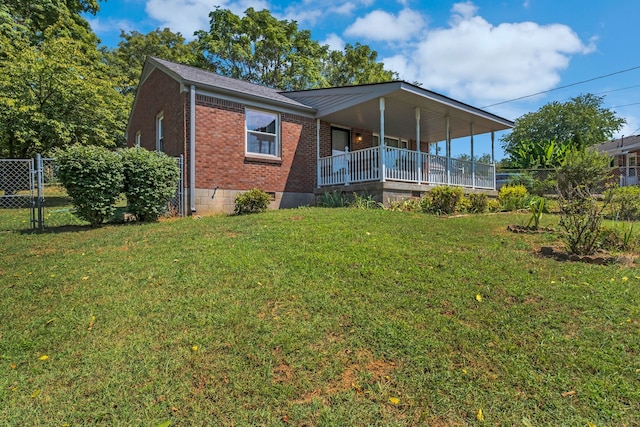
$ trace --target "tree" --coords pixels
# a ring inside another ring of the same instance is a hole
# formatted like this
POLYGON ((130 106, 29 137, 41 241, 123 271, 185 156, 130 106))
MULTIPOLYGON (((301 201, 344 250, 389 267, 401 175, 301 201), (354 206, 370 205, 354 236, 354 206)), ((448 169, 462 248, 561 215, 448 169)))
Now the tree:
POLYGON ((376 62, 378 53, 367 45, 356 43, 355 46, 348 44, 344 47, 343 51, 330 51, 324 65, 324 72, 327 86, 341 86, 383 82, 390 81, 398 78, 397 73, 384 69, 384 63, 376 62))
POLYGON ((509 167, 519 169, 536 169, 540 168, 544 169, 555 168, 562 164, 567 154, 571 151, 579 147, 581 145, 572 142, 565 144, 558 144, 555 140, 551 140, 535 142, 524 140, 510 152, 509 167))
POLYGON ((117 49, 104 49, 105 59, 116 77, 122 78, 123 86, 118 90, 125 95, 135 94, 145 60, 147 56, 153 56, 187 65, 196 63, 196 47, 194 42, 187 43, 181 33, 173 33, 168 27, 162 30, 158 29, 145 34, 135 31, 127 32, 121 31, 119 43, 117 49))
POLYGON ((503 148, 513 162, 520 162, 526 156, 536 152, 545 153, 553 140, 554 150, 567 153, 566 145, 578 149, 601 143, 611 138, 615 132, 621 128, 625 120, 617 117, 613 111, 602 107, 604 97, 597 96, 592 94, 587 94, 573 98, 569 101, 564 103, 555 102, 547 104, 535 112, 528 113, 517 119, 512 132, 502 137, 503 148))
POLYGON ((223 75, 283 90, 300 90, 339 85, 371 83, 390 80, 395 77, 395 73, 384 69, 383 64, 376 62, 377 53, 364 44, 347 45, 343 51, 329 51, 329 47, 311 39, 311 33, 307 30, 300 30, 296 21, 279 20, 272 16, 268 10, 256 11, 252 8, 246 9, 245 16, 240 17, 225 9, 216 8, 210 15, 210 30, 196 32, 199 54, 198 65, 223 75))
POLYGON ((28 157, 38 152, 47 154, 53 148, 72 144, 114 146, 119 145, 123 140, 127 106, 122 96, 118 93, 95 45, 64 35, 67 22, 63 21, 46 29, 43 33, 41 43, 32 43, 29 30, 21 27, 22 31, 0 32, 0 135, 0 157, 28 157))

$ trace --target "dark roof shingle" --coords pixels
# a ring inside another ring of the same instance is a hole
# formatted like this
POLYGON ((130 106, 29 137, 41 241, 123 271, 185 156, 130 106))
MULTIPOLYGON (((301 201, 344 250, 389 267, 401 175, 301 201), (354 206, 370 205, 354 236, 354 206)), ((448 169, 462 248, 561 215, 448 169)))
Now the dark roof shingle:
POLYGON ((169 61, 154 57, 149 57, 148 60, 171 72, 185 83, 195 84, 197 86, 215 88, 227 92, 236 94, 240 93, 250 97, 259 98, 268 101, 313 111, 313 108, 285 96, 275 89, 220 75, 213 72, 169 61))

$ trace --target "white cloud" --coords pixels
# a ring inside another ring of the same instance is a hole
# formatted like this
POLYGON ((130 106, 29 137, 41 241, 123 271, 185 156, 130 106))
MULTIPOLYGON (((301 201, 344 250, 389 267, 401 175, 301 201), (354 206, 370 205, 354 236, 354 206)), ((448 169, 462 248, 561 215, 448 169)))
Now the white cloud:
POLYGON ((340 37, 334 33, 330 33, 332 34, 328 34, 326 40, 319 42, 323 45, 328 45, 331 50, 336 50, 341 51, 343 50, 345 45, 345 41, 340 37))
POLYGON ((572 55, 589 53, 594 50, 593 40, 586 46, 570 27, 561 24, 541 25, 532 22, 492 24, 476 14, 478 9, 472 2, 454 4, 448 27, 427 31, 411 50, 401 53, 408 58, 412 58, 412 63, 403 67, 397 55, 383 60, 387 66, 400 65, 401 75, 405 80, 422 82, 425 88, 445 92, 455 98, 483 103, 509 99, 551 89, 560 82, 559 72, 567 68, 572 55))
POLYGON ((406 41, 410 39, 420 32, 425 27, 425 21, 419 12, 408 9, 404 9, 399 12, 397 16, 381 10, 376 10, 371 12, 365 16, 357 19, 354 23, 345 30, 344 34, 351 37, 355 37, 377 41, 406 41))
POLYGON ((104 20, 97 17, 95 18, 86 18, 92 30, 97 34, 113 33, 116 32, 119 34, 121 29, 128 32, 137 28, 138 25, 130 21, 123 19, 119 20, 109 19, 104 20))
POLYGON ((237 15, 242 16, 244 11, 251 6, 256 10, 269 9, 269 3, 265 0, 252 0, 224 1, 213 4, 211 0, 147 0, 145 9, 150 18, 154 19, 160 22, 160 27, 168 27, 174 32, 179 32, 187 38, 191 38, 194 32, 202 29, 206 30, 209 26, 209 14, 217 5, 225 9, 229 9, 237 15))

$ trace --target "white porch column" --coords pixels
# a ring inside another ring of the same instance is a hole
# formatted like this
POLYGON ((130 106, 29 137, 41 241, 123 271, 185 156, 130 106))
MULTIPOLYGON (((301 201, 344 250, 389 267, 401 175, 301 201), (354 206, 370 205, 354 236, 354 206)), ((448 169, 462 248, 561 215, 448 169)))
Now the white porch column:
POLYGON ((450 126, 450 119, 447 115, 446 120, 446 147, 447 169, 447 185, 451 185, 451 176, 450 172, 451 166, 451 149, 450 126))
POLYGON ((385 155, 385 98, 381 96, 379 101, 380 115, 380 149, 379 156, 381 176, 380 179, 381 183, 386 181, 385 155))
POLYGON ((317 188, 320 188, 321 177, 320 160, 321 151, 320 146, 321 143, 320 140, 321 131, 320 130, 321 126, 320 119, 316 119, 316 128, 317 150, 316 167, 317 171, 317 188))
POLYGON ((415 107, 416 131, 416 138, 417 162, 418 173, 417 176, 418 180, 418 184, 422 184, 422 160, 420 143, 421 141, 420 134, 421 136, 420 127, 421 112, 419 107, 415 107))
POLYGON ((470 133, 471 153, 471 157, 472 179, 472 188, 476 187, 475 170, 475 166, 474 145, 474 125, 472 122, 470 125, 470 133))
POLYGON ((495 133, 493 130, 491 133, 491 161, 494 165, 495 163, 495 133))
POLYGON ((495 133, 493 130, 491 133, 491 160, 493 167, 493 188, 495 191, 496 185, 496 173, 495 152, 495 133))

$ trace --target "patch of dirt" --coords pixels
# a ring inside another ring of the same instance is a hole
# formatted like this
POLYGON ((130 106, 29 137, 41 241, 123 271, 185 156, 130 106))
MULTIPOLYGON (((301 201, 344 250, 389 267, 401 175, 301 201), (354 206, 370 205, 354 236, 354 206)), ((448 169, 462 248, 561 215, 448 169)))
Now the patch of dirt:
POLYGON ((290 383, 293 378, 293 372, 291 368, 285 363, 281 363, 273 370, 274 383, 290 383))

